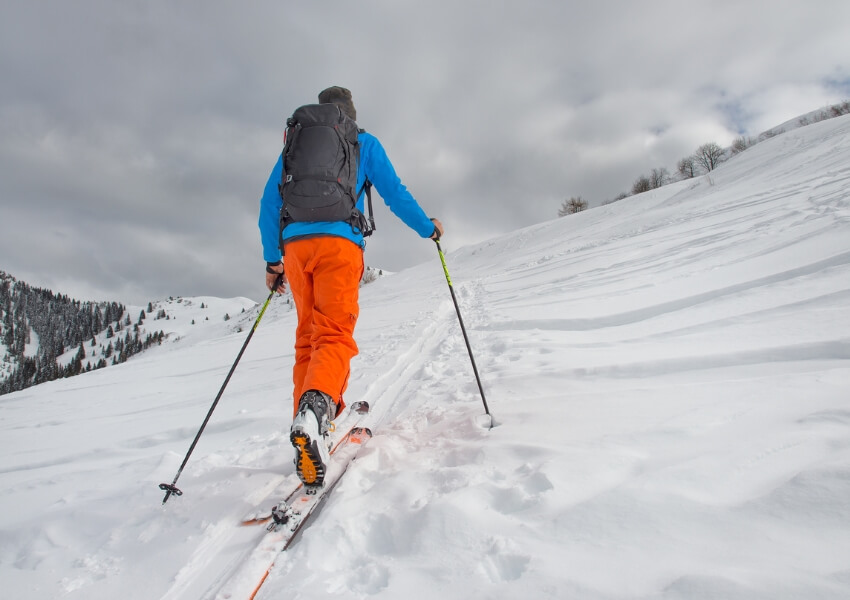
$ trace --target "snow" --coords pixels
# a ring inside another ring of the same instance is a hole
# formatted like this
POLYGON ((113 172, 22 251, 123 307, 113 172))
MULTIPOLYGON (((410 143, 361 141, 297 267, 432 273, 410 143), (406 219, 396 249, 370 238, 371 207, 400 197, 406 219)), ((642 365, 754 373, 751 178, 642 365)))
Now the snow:
MULTIPOLYGON (((841 117, 777 135, 738 155, 708 176, 676 183, 620 202, 525 229, 476 246, 450 249, 451 232, 442 244, 496 425, 491 431, 475 425, 483 409, 438 258, 362 288, 357 356, 347 397, 371 402, 374 436, 303 536, 279 560, 258 598, 516 598, 850 598, 850 117, 841 117)), ((158 483, 171 481, 258 312, 229 306, 231 321, 185 328, 181 337, 119 365, 0 397, 0 579, 9 598, 212 599, 262 532, 236 525, 256 505, 270 505, 272 489, 295 481, 287 432, 291 408, 289 384, 295 314, 282 298, 274 298, 178 484, 185 493, 163 505, 158 483)))

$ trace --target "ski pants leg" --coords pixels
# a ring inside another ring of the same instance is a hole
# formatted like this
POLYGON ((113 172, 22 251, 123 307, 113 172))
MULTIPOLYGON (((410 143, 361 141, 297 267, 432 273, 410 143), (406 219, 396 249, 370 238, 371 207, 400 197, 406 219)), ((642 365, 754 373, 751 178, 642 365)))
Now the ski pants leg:
POLYGON ((359 312, 359 287, 364 269, 363 250, 351 241, 338 237, 326 236, 296 240, 286 243, 284 261, 285 273, 295 304, 298 318, 295 346, 295 363, 293 368, 294 398, 293 415, 297 410, 299 401, 304 392, 312 389, 324 392, 338 403, 338 411, 344 407, 342 396, 347 386, 350 370, 350 360, 359 352, 353 336, 359 312))

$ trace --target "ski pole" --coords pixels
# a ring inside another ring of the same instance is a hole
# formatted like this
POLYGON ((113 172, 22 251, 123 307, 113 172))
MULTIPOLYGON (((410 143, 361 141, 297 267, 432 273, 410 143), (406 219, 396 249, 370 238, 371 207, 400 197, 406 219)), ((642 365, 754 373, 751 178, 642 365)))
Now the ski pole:
POLYGON ((280 283, 280 277, 278 277, 272 290, 259 313, 232 366, 224 381, 190 447, 171 484, 163 483, 159 485, 160 489, 166 492, 165 496, 162 502, 163 505, 167 502, 171 495, 181 496, 183 492, 175 486, 193 451, 210 419, 226 387, 261 320, 280 283))
POLYGON ((440 244, 439 237, 434 239, 437 247, 447 282, 457 315, 459 323, 470 359, 487 418, 488 418, 488 430, 493 427, 492 415, 490 413, 479 374, 477 368, 469 340, 461 314, 460 310, 446 262, 445 257, 440 244))

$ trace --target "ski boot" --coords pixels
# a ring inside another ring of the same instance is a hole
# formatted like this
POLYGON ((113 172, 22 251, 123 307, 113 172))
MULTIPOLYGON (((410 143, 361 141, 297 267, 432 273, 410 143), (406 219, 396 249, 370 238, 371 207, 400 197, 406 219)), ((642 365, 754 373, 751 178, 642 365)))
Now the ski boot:
POLYGON ((327 394, 314 390, 309 390, 301 397, 298 410, 291 428, 290 439, 295 451, 295 467, 297 475, 304 485, 322 487, 330 457, 328 442, 330 423, 335 416, 336 405, 327 394))

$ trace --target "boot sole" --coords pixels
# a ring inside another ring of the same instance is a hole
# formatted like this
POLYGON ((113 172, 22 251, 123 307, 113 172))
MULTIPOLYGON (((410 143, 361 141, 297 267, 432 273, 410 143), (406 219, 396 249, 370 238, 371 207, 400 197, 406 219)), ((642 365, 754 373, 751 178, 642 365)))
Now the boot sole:
POLYGON ((299 478, 305 485, 314 486, 322 486, 325 475, 325 465, 322 463, 321 458, 317 445, 317 441, 311 440, 309 435, 303 432, 291 432, 290 439, 297 452, 296 465, 296 472, 299 478))

